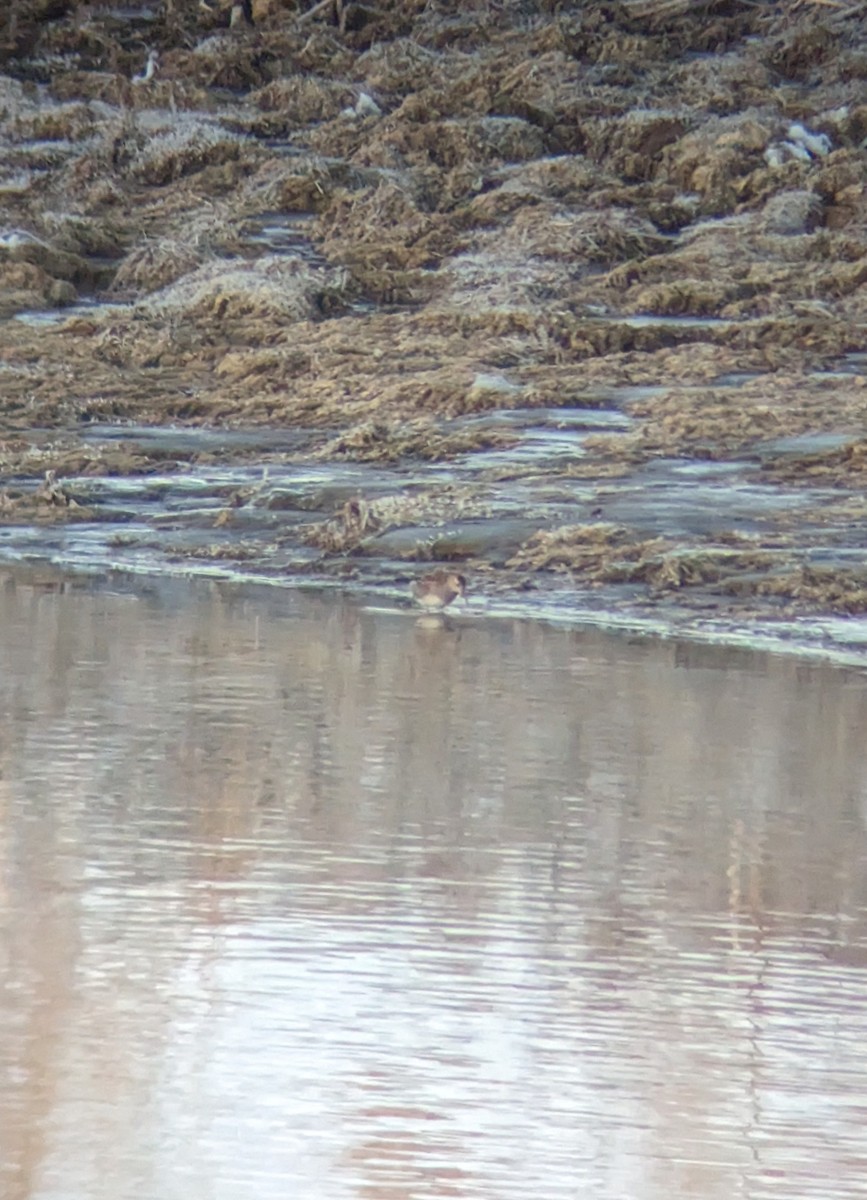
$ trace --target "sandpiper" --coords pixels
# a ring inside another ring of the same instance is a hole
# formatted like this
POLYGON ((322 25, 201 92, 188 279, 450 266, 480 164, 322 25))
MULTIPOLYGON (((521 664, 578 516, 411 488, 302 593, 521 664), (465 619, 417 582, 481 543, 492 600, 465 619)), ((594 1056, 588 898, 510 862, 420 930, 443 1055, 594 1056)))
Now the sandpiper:
POLYGON ((467 582, 464 576, 456 572, 445 569, 438 569, 414 581, 411 590, 412 596, 421 607, 430 612, 442 610, 459 597, 466 599, 467 582))

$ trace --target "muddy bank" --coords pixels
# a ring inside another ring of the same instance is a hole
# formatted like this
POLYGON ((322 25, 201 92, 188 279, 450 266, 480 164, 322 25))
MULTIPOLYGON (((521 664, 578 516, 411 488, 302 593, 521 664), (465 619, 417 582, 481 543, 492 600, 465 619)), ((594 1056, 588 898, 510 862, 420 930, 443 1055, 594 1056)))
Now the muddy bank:
POLYGON ((848 5, 634 2, 566 7, 551 4, 253 4, 254 25, 182 0, 125 7, 17 1, 0 20, 0 517, 0 553, 59 555, 86 542, 96 562, 162 569, 168 559, 195 567, 401 587, 419 561, 461 561, 484 596, 558 596, 577 607, 712 614, 738 621, 861 614, 867 607, 864 483, 867 241, 867 8, 848 5))

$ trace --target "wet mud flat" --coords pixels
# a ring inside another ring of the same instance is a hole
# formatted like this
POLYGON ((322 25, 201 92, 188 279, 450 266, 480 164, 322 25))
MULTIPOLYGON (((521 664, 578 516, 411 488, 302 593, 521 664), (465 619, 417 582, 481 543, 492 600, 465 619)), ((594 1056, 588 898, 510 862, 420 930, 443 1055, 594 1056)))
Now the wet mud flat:
POLYGON ((574 6, 514 4, 253 5, 254 26, 189 2, 78 6, 18 0, 0 21, 0 556, 99 570, 184 571, 355 587, 392 596, 427 562, 461 563, 481 604, 590 619, 636 621, 712 636, 758 628, 807 642, 860 647, 866 636, 867 319, 867 5, 633 2, 574 6))

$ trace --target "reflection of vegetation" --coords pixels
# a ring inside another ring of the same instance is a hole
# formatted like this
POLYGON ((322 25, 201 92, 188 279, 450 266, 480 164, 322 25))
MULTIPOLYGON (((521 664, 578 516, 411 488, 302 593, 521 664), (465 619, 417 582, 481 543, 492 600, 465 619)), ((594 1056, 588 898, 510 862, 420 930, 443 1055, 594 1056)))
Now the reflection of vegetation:
MULTIPOLYGON (((764 1155, 791 1135, 765 1128, 767 1106, 792 1094, 793 1045, 803 1045, 812 1067, 844 1095, 861 1080, 838 1055, 849 1012, 863 1012, 851 967, 840 977, 849 997, 829 988, 833 951, 865 942, 863 734, 867 697, 845 674, 791 659, 689 644, 633 642, 521 622, 469 621, 456 628, 370 614, 334 600, 163 582, 134 595, 35 572, 6 577, 0 595, 4 719, 0 741, 0 875, 5 955, 0 956, 0 1054, 10 1067, 0 1098, 5 1162, 34 1177, 75 1141, 63 1168, 106 1170, 92 1146, 124 1144, 119 1171, 181 1143, 160 1135, 180 1106, 193 1107, 195 1155, 222 1145, 223 1117, 268 1105, 270 1131, 277 1087, 332 1087, 319 1108, 351 1149, 355 1170, 376 1176, 398 1145, 402 1172, 424 1155, 433 1121, 436 1162, 469 1160, 462 1122, 451 1134, 452 1095, 471 1079, 476 1113, 488 1102, 500 1113, 539 1086, 530 1117, 543 1135, 549 1113, 605 1123, 595 1100, 614 1078, 621 1111, 653 1115, 649 1154, 690 1142, 693 1173, 699 1138, 718 1151, 732 1137, 740 1174, 745 1097, 764 1155), (107 1110, 95 1143, 90 1104, 107 1110), (208 1082, 222 1080, 216 1116, 208 1082)), ((834 1113, 837 1130, 863 1130, 858 1099, 834 1113)))

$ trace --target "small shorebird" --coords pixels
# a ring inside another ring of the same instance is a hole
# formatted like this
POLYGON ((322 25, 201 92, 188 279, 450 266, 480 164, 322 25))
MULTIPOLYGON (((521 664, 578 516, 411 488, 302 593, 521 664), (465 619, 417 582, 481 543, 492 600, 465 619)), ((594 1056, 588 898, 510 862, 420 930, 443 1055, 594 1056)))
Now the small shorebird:
POLYGON ((466 599, 467 581, 463 575, 446 569, 438 569, 414 581, 411 590, 414 600, 424 609, 432 612, 444 609, 458 597, 466 599))

